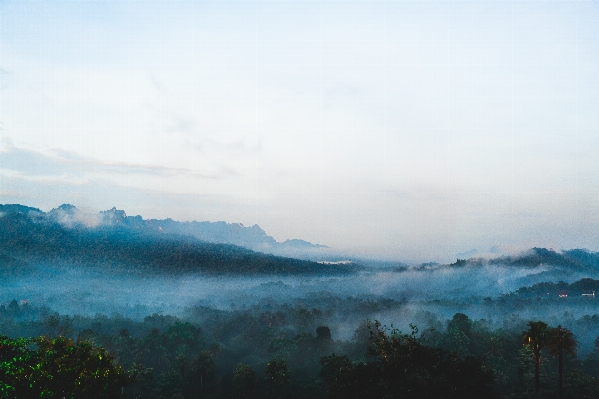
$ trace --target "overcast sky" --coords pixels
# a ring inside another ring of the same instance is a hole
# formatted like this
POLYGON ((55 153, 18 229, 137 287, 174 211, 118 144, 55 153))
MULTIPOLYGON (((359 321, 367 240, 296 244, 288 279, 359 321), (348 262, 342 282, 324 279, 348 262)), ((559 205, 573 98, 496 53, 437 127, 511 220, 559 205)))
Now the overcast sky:
POLYGON ((93 213, 113 207, 148 218, 240 222, 246 225, 258 224, 278 241, 297 237, 353 254, 408 261, 452 261, 460 251, 538 247, 599 249, 599 3, 595 1, 429 2, 391 1, 215 1, 139 2, 94 1, 0 2, 0 203, 19 203, 47 210, 68 202, 93 213))

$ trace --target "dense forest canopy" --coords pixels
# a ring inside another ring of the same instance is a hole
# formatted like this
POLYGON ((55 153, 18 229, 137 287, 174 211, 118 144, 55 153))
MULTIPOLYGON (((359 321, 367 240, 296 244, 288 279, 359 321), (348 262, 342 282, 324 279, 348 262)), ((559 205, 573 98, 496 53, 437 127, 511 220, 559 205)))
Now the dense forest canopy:
MULTIPOLYGON (((398 302, 332 298, 319 304, 308 300, 285 304, 268 303, 244 309, 226 311, 203 307, 190 308, 184 317, 155 314, 138 321, 119 315, 107 316, 99 314, 94 316, 66 315, 14 301, 0 308, 0 327, 5 335, 0 342, 0 369, 4 397, 24 397, 18 393, 49 392, 97 398, 123 397, 166 398, 261 398, 357 398, 374 395, 392 398, 456 398, 475 397, 522 398, 533 397, 535 390, 535 355, 539 356, 540 395, 549 398, 557 394, 560 371, 559 352, 552 351, 548 342, 536 353, 526 339, 532 322, 516 316, 496 327, 490 320, 476 320, 463 313, 457 313, 445 320, 428 311, 415 315, 420 325, 411 325, 406 332, 367 318, 355 325, 350 339, 339 339, 335 325, 342 317, 363 317, 376 308, 401 309, 405 304, 398 302), (81 393, 94 391, 94 397, 81 393)), ((563 397, 592 398, 599 394, 599 315, 566 320, 559 326, 562 331, 577 331, 595 336, 591 350, 563 351, 563 397)), ((540 322, 549 333, 558 327, 540 322)))

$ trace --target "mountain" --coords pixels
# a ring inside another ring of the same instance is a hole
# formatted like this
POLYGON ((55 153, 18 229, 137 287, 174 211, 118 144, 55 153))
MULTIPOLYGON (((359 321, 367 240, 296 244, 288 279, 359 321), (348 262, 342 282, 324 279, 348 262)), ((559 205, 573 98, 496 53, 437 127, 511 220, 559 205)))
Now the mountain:
POLYGON ((555 298, 560 296, 558 295, 566 295, 565 297, 585 299, 583 298, 595 298, 596 294, 599 296, 599 280, 588 278, 584 278, 570 284, 564 281, 560 281, 556 283, 552 282, 546 282, 538 283, 528 287, 521 287, 516 291, 505 296, 506 297, 535 298, 555 298))
POLYGON ((543 265, 548 266, 557 266, 575 270, 599 270, 599 253, 589 251, 585 249, 576 249, 557 251, 552 249, 540 248, 533 248, 523 253, 515 256, 503 256, 490 260, 488 264, 501 264, 513 266, 517 266, 534 267, 543 265))
POLYGON ((39 209, 26 206, 18 204, 8 204, 4 205, 0 204, 0 215, 16 213, 25 214, 33 213, 34 214, 41 214, 45 213, 39 209))
MULTIPOLYGON (((47 213, 53 220, 70 227, 81 225, 91 227, 124 225, 136 230, 149 231, 165 234, 175 234, 194 237, 202 241, 213 243, 237 245, 254 251, 292 257, 307 258, 317 255, 319 251, 329 247, 322 245, 313 244, 303 240, 288 240, 282 243, 278 242, 257 225, 247 227, 240 223, 212 222, 202 221, 180 222, 169 219, 149 219, 145 220, 140 216, 127 216, 126 212, 115 207, 95 215, 87 214, 68 204, 64 204, 47 213)), ((35 212, 42 213, 39 209, 24 207, 20 205, 0 205, 0 213, 3 207, 7 207, 7 212, 19 209, 21 213, 35 212)))
POLYGON ((190 222, 178 222, 171 219, 159 220, 151 219, 145 221, 147 228, 166 233, 171 233, 192 236, 201 240, 209 242, 238 245, 256 251, 284 256, 300 257, 301 258, 308 257, 319 250, 328 248, 328 246, 313 244, 303 240, 288 240, 282 243, 277 242, 274 238, 266 234, 264 230, 257 225, 247 227, 240 223, 212 222, 205 221, 201 222, 194 221, 190 222))
POLYGON ((586 249, 574 249, 557 251, 553 249, 539 248, 535 247, 516 255, 504 256, 488 259, 473 257, 466 259, 462 259, 458 258, 455 263, 448 265, 454 267, 492 265, 499 265, 517 267, 526 267, 551 266, 574 271, 599 271, 599 252, 593 252, 586 249))
MULTIPOLYGON (((145 220, 139 216, 129 217, 124 211, 113 208, 95 215, 85 214, 72 205, 63 205, 46 213, 36 208, 12 205, 0 205, 0 265, 17 267, 24 262, 47 262, 54 263, 65 262, 74 264, 132 268, 136 270, 160 271, 169 273, 198 272, 217 274, 271 274, 344 273, 351 271, 352 267, 324 264, 261 253, 230 243, 270 243, 274 248, 279 244, 256 225, 249 228, 224 223, 192 222, 176 222, 170 219, 162 220, 145 220), (210 238, 211 242, 200 238, 210 238)), ((314 245, 304 242, 306 247, 314 245)))

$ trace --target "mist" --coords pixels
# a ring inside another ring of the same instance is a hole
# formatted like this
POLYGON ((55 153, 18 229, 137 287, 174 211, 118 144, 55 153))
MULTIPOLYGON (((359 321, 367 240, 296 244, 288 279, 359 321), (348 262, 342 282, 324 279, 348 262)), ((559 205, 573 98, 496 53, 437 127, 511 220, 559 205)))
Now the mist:
POLYGON ((485 319, 496 328, 502 327, 507 319, 516 315, 523 319, 539 318, 559 322, 565 313, 569 319, 596 314, 594 301, 530 303, 519 307, 503 305, 505 298, 520 288, 543 282, 559 282, 572 283, 582 278, 599 278, 599 273, 590 274, 550 265, 517 268, 500 264, 456 267, 448 265, 414 266, 392 269, 367 268, 352 274, 337 276, 212 276, 198 273, 174 276, 138 273, 124 267, 102 268, 63 264, 37 264, 32 266, 31 272, 3 280, 0 303, 5 305, 14 299, 35 307, 44 306, 63 315, 93 316, 97 314, 113 315, 117 314, 135 320, 141 320, 149 315, 160 314, 187 317, 191 309, 202 307, 226 311, 300 305, 318 307, 326 304, 333 298, 337 300, 378 301, 384 300, 393 301, 389 309, 373 309, 352 314, 335 312, 325 322, 342 339, 350 339, 356 326, 365 319, 377 320, 404 328, 428 312, 440 320, 447 320, 457 312, 465 313, 473 319, 485 319))
POLYGON ((462 268, 438 267, 432 269, 412 268, 395 271, 370 269, 346 276, 231 276, 211 276, 199 274, 179 276, 124 274, 125 269, 104 270, 96 268, 46 264, 36 266, 34 272, 13 278, 4 278, 0 302, 25 299, 32 303, 45 304, 62 313, 71 314, 119 313, 132 317, 144 316, 141 312, 149 313, 158 312, 179 313, 187 307, 197 305, 208 306, 220 309, 231 309, 258 304, 265 300, 283 303, 310 295, 322 293, 339 297, 382 297, 398 300, 421 301, 491 297, 495 297, 514 291, 520 287, 546 281, 561 281, 572 282, 583 277, 581 273, 570 272, 546 266, 518 269, 500 265, 462 268))

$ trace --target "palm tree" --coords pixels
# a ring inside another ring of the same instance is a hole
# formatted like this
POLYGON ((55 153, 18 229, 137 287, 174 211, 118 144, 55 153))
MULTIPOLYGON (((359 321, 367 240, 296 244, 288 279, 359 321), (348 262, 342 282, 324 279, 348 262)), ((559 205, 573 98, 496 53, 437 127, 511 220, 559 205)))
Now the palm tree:
POLYGON ((530 328, 523 333, 524 345, 528 346, 532 352, 535 360, 535 387, 536 397, 539 398, 540 386, 540 376, 541 350, 547 345, 547 337, 549 329, 546 323, 539 321, 534 322, 530 320, 527 324, 530 328))
POLYGON ((215 364, 213 360, 209 351, 203 351, 198 355, 196 356, 192 362, 192 369, 200 379, 200 394, 203 398, 203 384, 204 378, 211 379, 214 373, 215 368, 215 364))
POLYGON ((547 345, 549 352, 553 355, 558 356, 559 368, 559 398, 563 399, 562 368, 562 352, 565 352, 571 355, 575 355, 577 343, 572 332, 569 330, 561 327, 559 324, 558 327, 550 329, 548 333, 548 338, 547 345))

